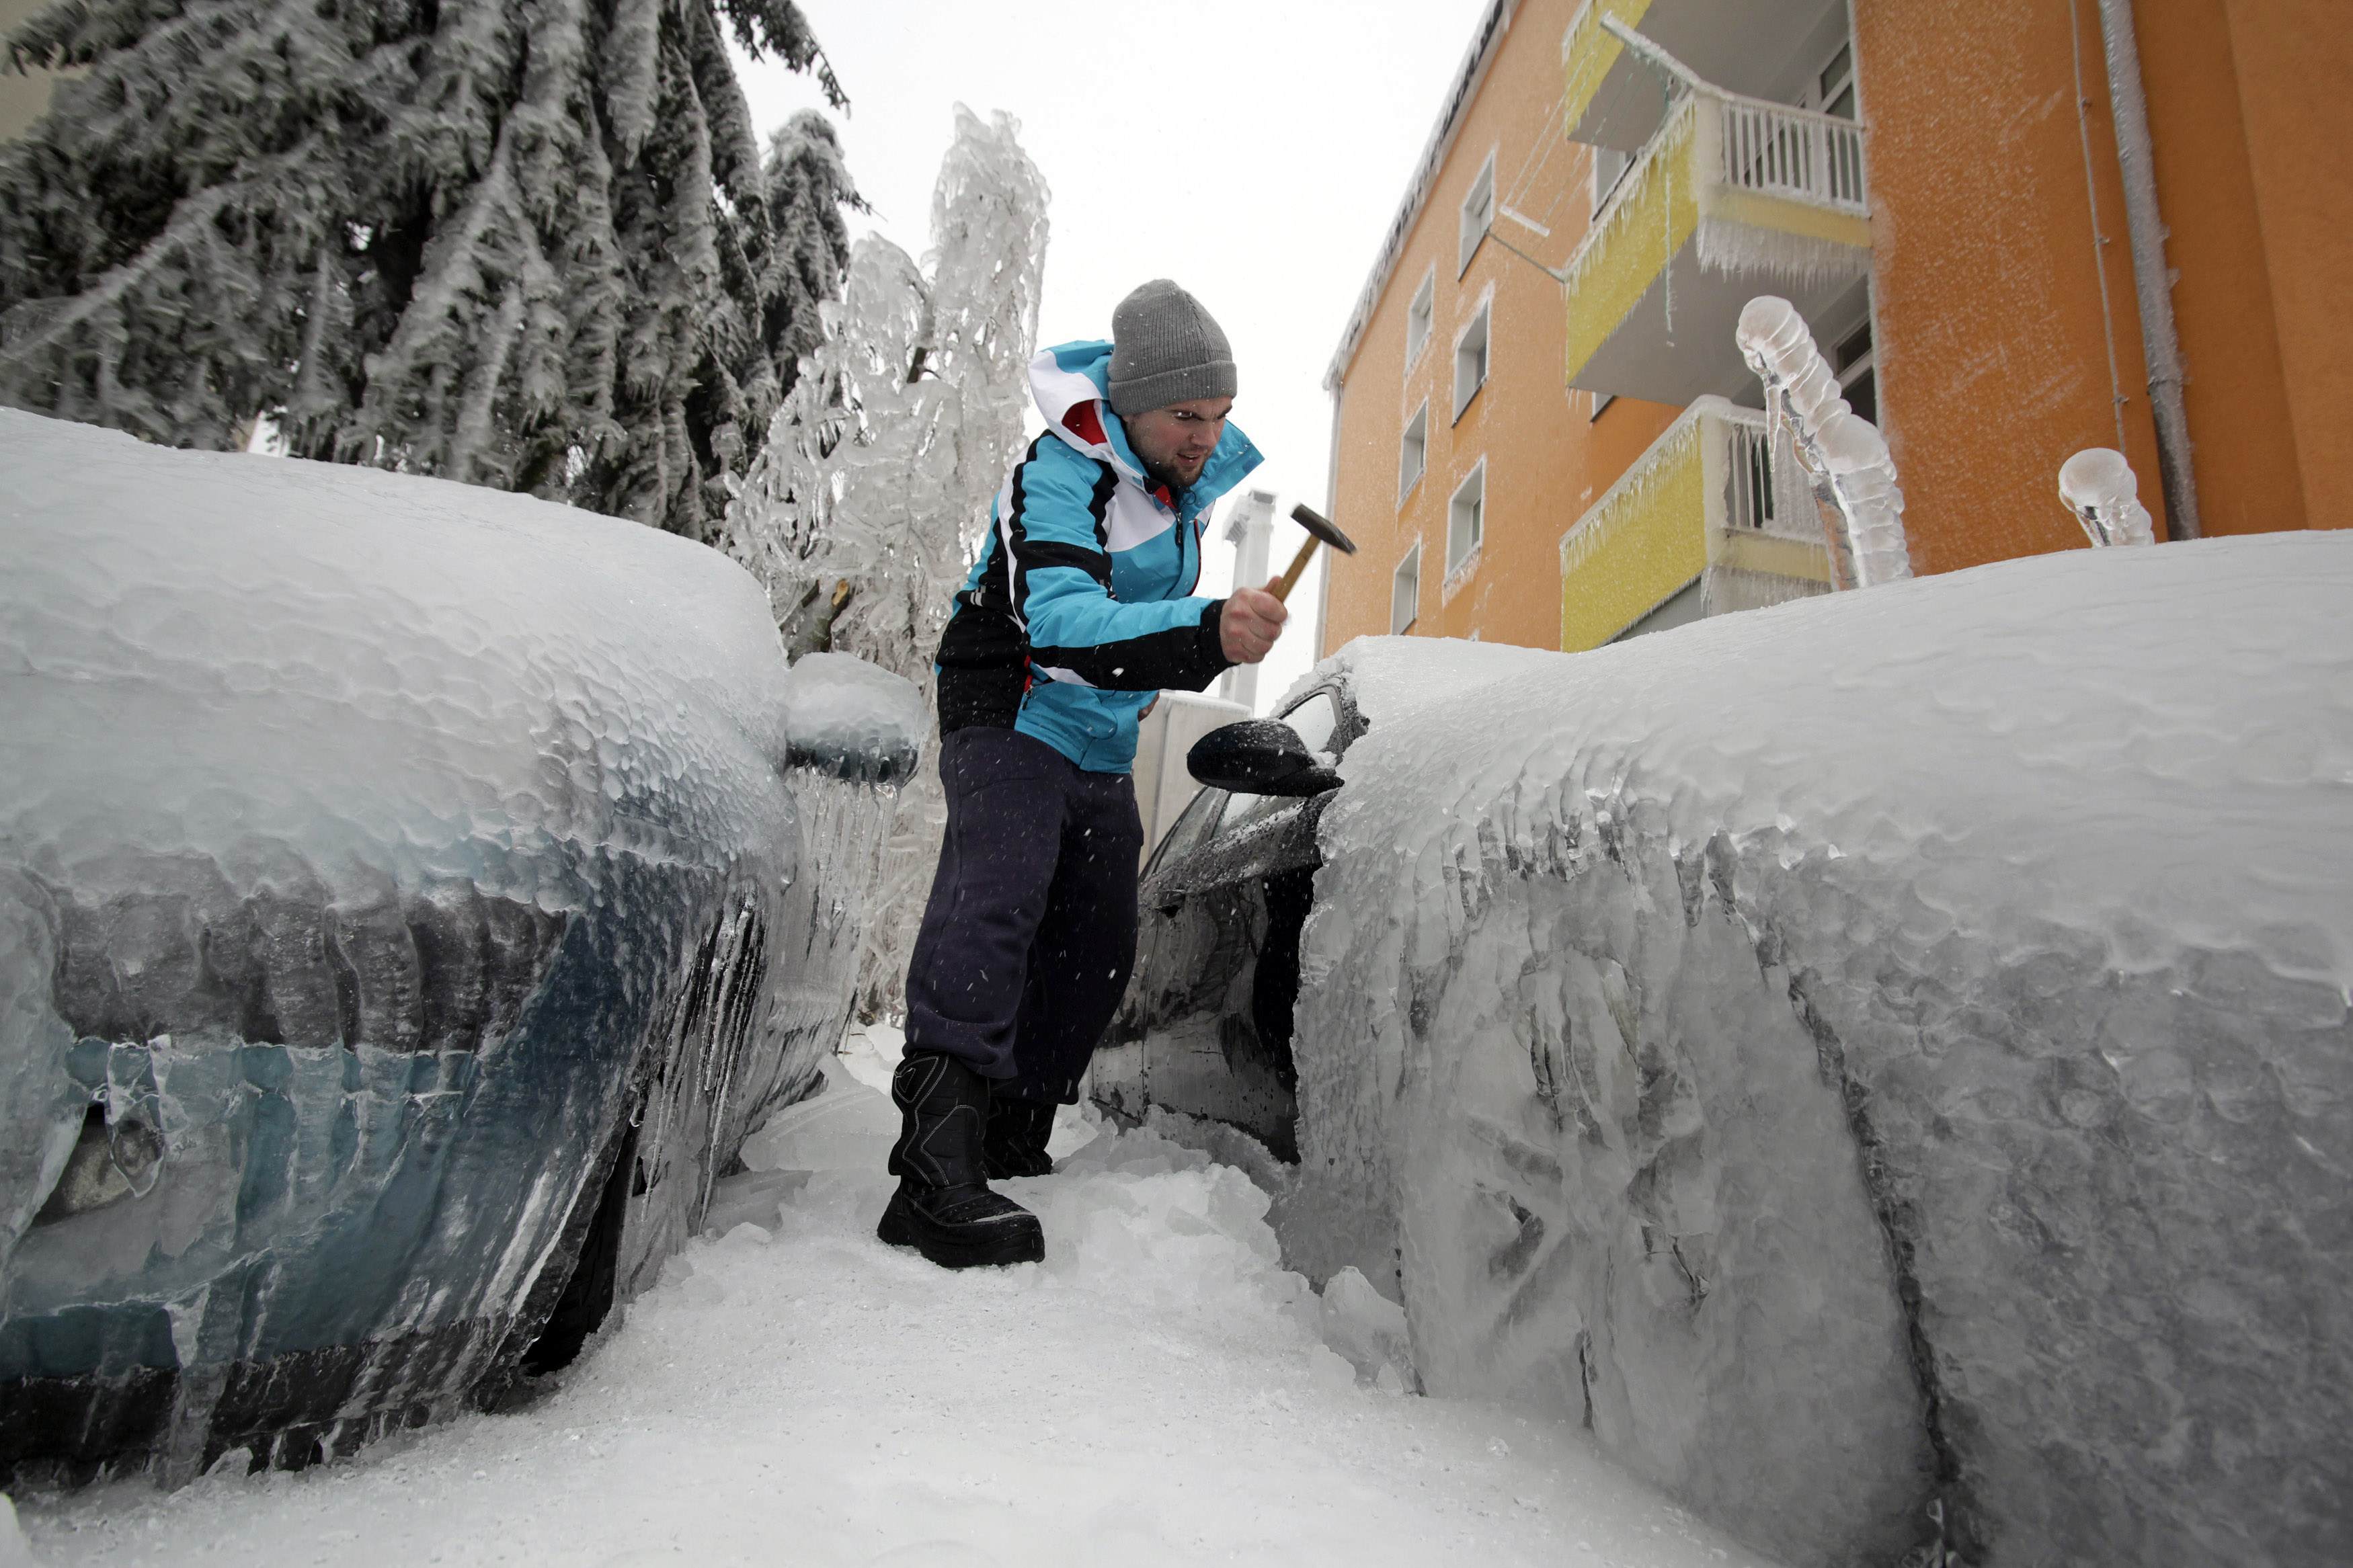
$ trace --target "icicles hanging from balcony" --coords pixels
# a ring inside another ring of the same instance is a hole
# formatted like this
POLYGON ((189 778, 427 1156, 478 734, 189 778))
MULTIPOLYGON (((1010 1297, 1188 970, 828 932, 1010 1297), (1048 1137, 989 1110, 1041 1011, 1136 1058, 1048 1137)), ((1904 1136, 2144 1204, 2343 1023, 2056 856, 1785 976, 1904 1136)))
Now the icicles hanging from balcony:
POLYGON ((1777 296, 1758 296, 1743 309, 1736 335, 1744 358, 1764 384, 1768 416, 1775 436, 1772 464, 1777 501, 1792 517, 1810 503, 1821 518, 1836 588, 1869 587, 1912 575, 1902 518, 1903 498, 1886 445, 1875 426, 1851 411, 1795 306, 1777 296))
POLYGON ((2137 500, 2137 479, 2123 453, 2103 447, 2078 451, 2061 467, 2058 482, 2061 498, 2078 520, 2094 546, 2148 544, 2155 542, 2151 515, 2137 500))

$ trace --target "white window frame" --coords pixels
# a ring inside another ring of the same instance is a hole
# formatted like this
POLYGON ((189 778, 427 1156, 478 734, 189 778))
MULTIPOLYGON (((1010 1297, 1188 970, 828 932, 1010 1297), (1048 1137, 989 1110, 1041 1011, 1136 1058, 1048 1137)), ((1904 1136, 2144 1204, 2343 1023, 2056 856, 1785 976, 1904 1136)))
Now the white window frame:
POLYGON ((1447 578, 1451 582, 1479 555, 1483 540, 1485 462, 1483 455, 1449 499, 1447 520, 1447 578), (1474 490, 1467 538, 1458 549, 1465 493, 1474 490))
POLYGON ((1420 586, 1421 542, 1418 537, 1393 571, 1390 635, 1404 635, 1417 623, 1420 586), (1409 576, 1412 586, 1411 595, 1401 600, 1400 591, 1409 576), (1401 623, 1398 618, 1400 606, 1408 612, 1401 623))
POLYGON ((1458 278, 1466 271, 1493 224, 1496 209, 1495 176, 1496 149, 1491 146, 1459 209, 1458 278), (1483 205, 1483 209, 1474 220, 1474 213, 1483 205))
POLYGON ((1406 423, 1400 440, 1398 500, 1400 507, 1411 493, 1427 469, 1428 446, 1428 403, 1426 397, 1406 423))
POLYGON ((1854 54, 1851 37, 1842 37, 1801 89, 1797 106, 1852 121, 1860 120, 1854 54), (1843 114, 1828 108, 1842 93, 1854 94, 1843 114))
POLYGON ((1456 333, 1453 342, 1453 388, 1452 422, 1457 424, 1493 374, 1493 342, 1492 327, 1493 286, 1482 293, 1468 322, 1456 333), (1463 384, 1463 356, 1465 345, 1475 331, 1481 338, 1479 374, 1466 390, 1463 384))
POLYGON ((1612 149, 1597 146, 1593 150, 1589 163, 1588 177, 1590 207, 1589 216, 1598 218, 1618 188, 1630 173, 1636 160, 1634 155, 1612 149), (1611 165, 1613 160, 1615 169, 1605 177, 1605 168, 1611 165))
POLYGON ((1435 268, 1433 262, 1426 270, 1409 304, 1406 329, 1405 366, 1409 372, 1418 363, 1434 334, 1434 297, 1435 268))

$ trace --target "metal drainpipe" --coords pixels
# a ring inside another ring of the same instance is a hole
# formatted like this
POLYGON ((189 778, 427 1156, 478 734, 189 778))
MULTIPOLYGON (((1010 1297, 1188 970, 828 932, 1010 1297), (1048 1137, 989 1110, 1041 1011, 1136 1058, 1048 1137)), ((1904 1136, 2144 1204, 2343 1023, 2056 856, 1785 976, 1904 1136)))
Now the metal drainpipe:
POLYGON ((2125 200, 2169 539, 2200 538, 2200 530, 2182 389, 2183 379, 2153 165, 2152 149, 2130 0, 2098 0, 2105 56, 2125 200))

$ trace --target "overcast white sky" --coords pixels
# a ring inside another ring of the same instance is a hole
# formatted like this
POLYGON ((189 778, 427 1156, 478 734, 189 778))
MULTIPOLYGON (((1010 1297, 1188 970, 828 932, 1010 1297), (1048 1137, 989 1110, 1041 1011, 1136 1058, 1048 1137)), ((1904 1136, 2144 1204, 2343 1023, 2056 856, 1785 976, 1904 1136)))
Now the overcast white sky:
MULTIPOLYGON (((1138 282, 1166 275, 1196 293, 1226 330, 1239 361, 1240 392, 1234 416, 1267 457, 1253 482, 1325 510, 1330 405, 1321 380, 1481 11, 1482 0, 1179 0, 1172 5, 1100 0, 799 0, 852 103, 837 121, 851 172, 876 212, 852 223, 853 236, 871 226, 919 257, 927 245, 930 196, 956 104, 1010 112, 1052 192, 1052 232, 1041 306, 1040 343, 1108 336, 1113 305, 1138 282)), ((756 125, 764 134, 800 107, 824 107, 814 83, 769 62, 744 70, 756 125)), ((1264 668, 1261 706, 1307 667, 1317 584, 1313 574, 1293 597, 1302 613, 1264 668)), ((1223 547, 1207 556, 1203 592, 1223 593, 1231 566, 1223 547)), ((1274 541, 1273 569, 1280 570, 1303 536, 1285 519, 1274 541)))

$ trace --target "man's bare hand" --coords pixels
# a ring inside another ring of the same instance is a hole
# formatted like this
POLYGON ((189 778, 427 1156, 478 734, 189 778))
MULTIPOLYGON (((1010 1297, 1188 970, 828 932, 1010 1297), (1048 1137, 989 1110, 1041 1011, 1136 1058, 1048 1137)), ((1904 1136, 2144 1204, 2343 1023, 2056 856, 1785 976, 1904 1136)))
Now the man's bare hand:
MULTIPOLYGON (((1228 658, 1238 664, 1260 663, 1274 645, 1288 616, 1284 605, 1267 590, 1239 586, 1227 600, 1220 616, 1219 628, 1222 651, 1228 658)), ((1269 580, 1269 589, 1279 584, 1279 578, 1269 580)))

